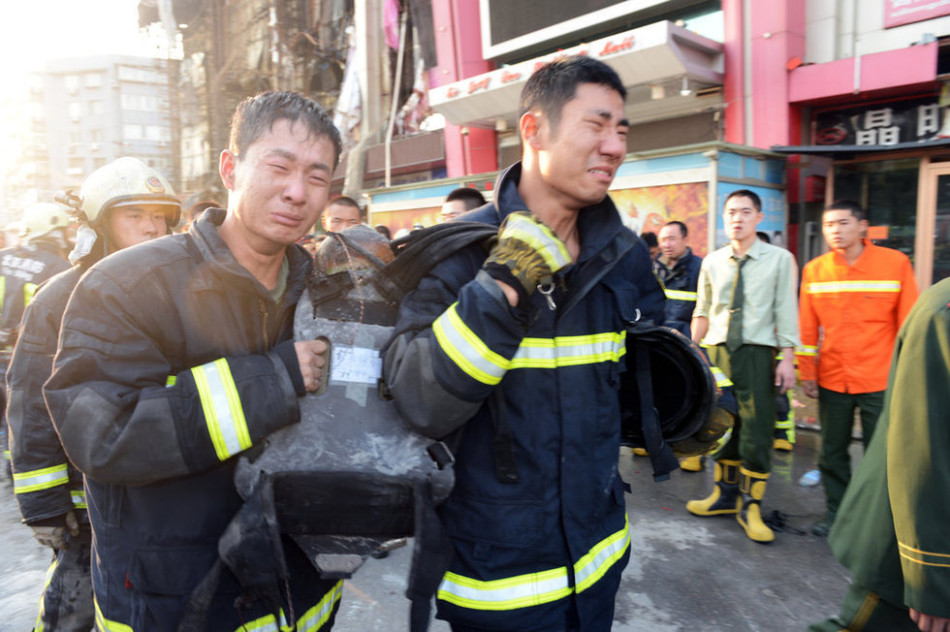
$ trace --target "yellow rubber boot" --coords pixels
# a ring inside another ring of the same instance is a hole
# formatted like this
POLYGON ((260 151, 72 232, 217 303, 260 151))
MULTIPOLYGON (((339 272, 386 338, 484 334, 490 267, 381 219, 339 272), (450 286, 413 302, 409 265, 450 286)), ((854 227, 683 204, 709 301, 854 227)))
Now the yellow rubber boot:
POLYGON ((703 456, 692 456, 683 458, 679 461, 680 467, 682 470, 690 472, 699 472, 703 470, 704 458, 703 456))
POLYGON ((747 537, 756 542, 767 543, 774 541, 775 537, 774 533, 762 520, 760 503, 765 493, 769 474, 751 471, 743 467, 740 471, 741 478, 739 486, 741 493, 738 512, 736 518, 745 531, 747 537))
POLYGON ((715 486, 711 494, 705 499, 688 501, 686 507, 689 512, 698 516, 709 516, 729 514, 737 514, 739 510, 739 474, 740 460, 724 460, 714 461, 714 474, 715 486))

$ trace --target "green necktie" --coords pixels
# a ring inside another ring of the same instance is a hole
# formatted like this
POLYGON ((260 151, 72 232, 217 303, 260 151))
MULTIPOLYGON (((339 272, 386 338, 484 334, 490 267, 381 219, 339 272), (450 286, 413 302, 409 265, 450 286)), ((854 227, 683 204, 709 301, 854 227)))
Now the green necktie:
POLYGON ((734 255, 731 260, 736 263, 736 271, 732 294, 730 302, 730 316, 727 333, 726 342, 727 349, 730 353, 734 353, 743 343, 742 330, 742 319, 743 291, 742 269, 743 265, 748 261, 748 256, 738 260, 734 255))

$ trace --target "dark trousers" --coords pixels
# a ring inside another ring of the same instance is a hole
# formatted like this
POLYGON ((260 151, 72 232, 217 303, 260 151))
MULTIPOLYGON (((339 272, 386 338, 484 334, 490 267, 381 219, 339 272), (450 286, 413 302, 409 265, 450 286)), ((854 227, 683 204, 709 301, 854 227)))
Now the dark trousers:
POLYGON ((771 468, 770 459, 776 413, 775 402, 774 367, 776 350, 770 347, 755 345, 743 345, 731 354, 723 344, 708 348, 710 361, 719 368, 732 380, 738 405, 738 416, 729 441, 715 456, 716 460, 726 459, 739 460, 745 468, 755 472, 768 473, 771 468))
POLYGON ((856 583, 852 583, 843 599, 839 616, 809 626, 807 632, 919 632, 918 626, 910 619, 908 609, 901 606, 896 606, 884 600, 856 583))
POLYGON ((851 463, 849 448, 851 442, 855 410, 860 409, 864 448, 867 448, 883 405, 884 391, 858 394, 841 393, 820 387, 818 405, 819 411, 821 446, 819 461, 819 468, 826 495, 828 512, 836 512, 840 504, 851 477, 851 463))

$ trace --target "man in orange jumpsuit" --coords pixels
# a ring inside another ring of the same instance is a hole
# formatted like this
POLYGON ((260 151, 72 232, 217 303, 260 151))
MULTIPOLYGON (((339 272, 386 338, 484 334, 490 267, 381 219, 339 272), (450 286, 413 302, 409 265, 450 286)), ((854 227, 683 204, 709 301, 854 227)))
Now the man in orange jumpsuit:
POLYGON ((860 409, 863 444, 867 448, 882 406, 896 334, 919 294, 908 256, 896 250, 877 246, 864 237, 868 225, 863 207, 849 199, 833 202, 823 213, 822 230, 831 251, 812 260, 803 267, 799 316, 802 347, 797 351, 802 388, 807 396, 818 399, 822 442, 818 466, 826 493, 826 514, 811 530, 815 535, 825 536, 832 525, 851 475, 849 448, 855 410, 860 409))

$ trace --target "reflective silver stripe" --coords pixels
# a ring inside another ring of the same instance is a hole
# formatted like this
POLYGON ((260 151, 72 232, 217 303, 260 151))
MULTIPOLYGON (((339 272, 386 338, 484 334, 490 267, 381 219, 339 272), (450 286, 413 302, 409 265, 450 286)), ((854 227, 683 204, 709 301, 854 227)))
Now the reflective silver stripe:
POLYGON ((29 472, 13 473, 14 488, 14 493, 18 494, 31 492, 48 489, 58 486, 68 484, 69 481, 67 467, 66 463, 29 472))
POLYGON ((477 580, 449 572, 445 575, 438 591, 438 598, 462 607, 479 610, 500 611, 539 605, 567 597, 572 593, 566 567, 503 579, 487 581, 477 580))
POLYGON ((693 301, 694 303, 697 299, 697 292, 693 292, 677 290, 665 289, 665 294, 666 298, 674 300, 693 301))
POLYGON ((576 590, 579 593, 594 585, 623 555, 630 545, 629 518, 625 517, 625 524, 622 529, 609 536, 594 546, 591 551, 576 562, 574 566, 576 590))
POLYGON ((87 505, 84 490, 71 490, 70 493, 72 502, 74 506, 79 509, 87 509, 87 505))
POLYGON ((844 292, 874 292, 895 293, 901 291, 901 282, 896 280, 869 280, 859 281, 855 280, 853 281, 813 282, 806 284, 806 293, 813 294, 844 292))
POLYGON ((222 359, 191 369, 199 395, 209 433, 218 458, 223 461, 251 447, 249 432, 238 392, 226 360, 222 359))
MULTIPOLYGON (((297 621, 294 629, 298 632, 316 632, 322 629, 327 622, 336 604, 341 599, 343 588, 343 580, 336 583, 331 590, 327 592, 319 602, 305 612, 297 621)), ((292 629, 288 626, 284 612, 281 608, 279 626, 273 614, 246 623, 234 632, 281 632, 292 629)))
POLYGON ((457 312, 457 303, 453 303, 433 324, 433 331, 440 347, 461 370, 474 380, 489 385, 498 384, 508 369, 510 364, 507 359, 491 350, 461 319, 457 312))
POLYGON ((730 378, 726 376, 724 372, 716 366, 712 366, 711 369, 712 374, 715 380, 716 385, 721 388, 734 385, 730 378))
POLYGON ((803 345, 796 350, 796 354, 802 356, 817 356, 818 348, 817 346, 803 345))
POLYGON ((598 334, 556 337, 552 339, 538 338, 524 338, 511 362, 511 369, 536 368, 554 368, 562 366, 571 366, 609 361, 617 362, 626 353, 625 332, 607 332, 598 334))
POLYGON ((571 256, 562 241, 556 237, 550 228, 524 215, 518 214, 510 214, 507 219, 505 228, 501 231, 504 238, 509 237, 523 241, 528 244, 539 254, 543 257, 549 268, 553 271, 559 270, 572 262, 571 256))

